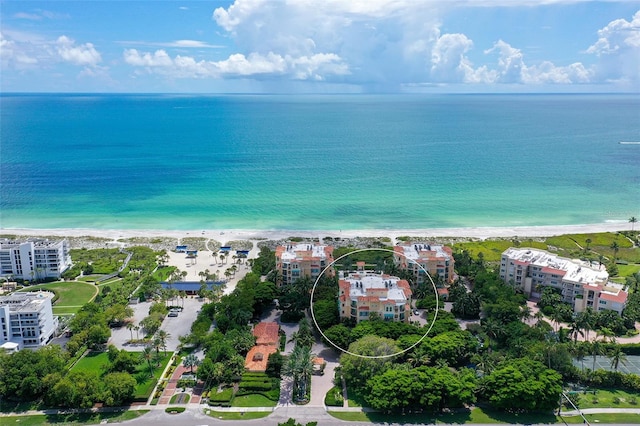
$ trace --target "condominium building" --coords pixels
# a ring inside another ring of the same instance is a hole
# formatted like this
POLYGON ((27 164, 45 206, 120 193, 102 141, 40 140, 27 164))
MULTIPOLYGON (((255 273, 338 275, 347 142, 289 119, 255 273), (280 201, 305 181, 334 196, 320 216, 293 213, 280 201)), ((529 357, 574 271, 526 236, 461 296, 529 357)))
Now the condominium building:
POLYGON ((502 254, 500 270, 500 276, 505 282, 522 288, 525 294, 534 298, 540 297, 542 291, 546 286, 558 289, 562 296, 562 300, 572 305, 575 312, 581 312, 591 307, 594 311, 611 310, 621 314, 625 306, 628 294, 622 285, 609 281, 609 276, 604 266, 578 260, 561 257, 546 251, 530 248, 509 248, 502 254))
POLYGON ((0 241, 0 276, 12 276, 13 278, 29 280, 38 280, 48 278, 60 278, 61 274, 71 265, 71 258, 69 252, 69 244, 67 240, 55 241, 51 241, 42 239, 23 241, 17 241, 4 239, 0 241))
POLYGON ((0 347, 8 342, 19 345, 19 349, 28 348, 36 348, 46 345, 52 338, 58 326, 58 317, 53 315, 52 306, 53 293, 47 292, 17 292, 8 296, 0 297, 0 347))
POLYGON ((422 283, 426 278, 426 270, 433 279, 438 275, 443 283, 452 283, 454 280, 454 259, 452 249, 446 246, 432 244, 418 243, 405 243, 394 246, 394 260, 397 267, 401 269, 409 271, 414 277, 418 284, 422 283))
MULTIPOLYGON (((285 285, 294 283, 301 277, 309 277, 314 280, 320 275, 325 268, 333 262, 333 247, 325 245, 309 243, 292 243, 276 247, 276 269, 279 273, 280 277, 280 283, 285 285)), ((332 277, 334 273, 334 270, 332 266, 325 273, 332 277)))
POLYGON ((412 294, 408 281, 389 275, 363 271, 352 273, 346 276, 341 272, 339 283, 339 313, 341 319, 354 319, 358 322, 369 319, 372 313, 377 313, 383 320, 408 322, 411 312, 411 298, 412 294))

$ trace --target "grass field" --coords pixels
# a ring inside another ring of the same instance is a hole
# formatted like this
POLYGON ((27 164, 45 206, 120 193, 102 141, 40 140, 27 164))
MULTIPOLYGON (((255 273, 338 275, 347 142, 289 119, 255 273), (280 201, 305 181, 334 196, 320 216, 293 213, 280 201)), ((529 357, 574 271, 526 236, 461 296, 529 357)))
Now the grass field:
MULTIPOLYGON (((145 399, 149 397, 162 372, 171 358, 171 354, 163 355, 161 352, 153 371, 153 377, 149 377, 149 370, 146 361, 141 360, 134 375, 137 382, 134 398, 138 400, 145 399)), ((78 361, 71 370, 80 371, 97 372, 100 376, 104 371, 104 367, 109 365, 108 354, 105 352, 98 353, 92 352, 78 361)))
POLYGON ((38 426, 45 425, 81 425, 88 424, 117 423, 137 418, 149 412, 149 410, 131 410, 129 411, 119 412, 97 413, 66 414, 50 415, 35 415, 6 417, 2 418, 2 425, 38 426))
POLYGON ((74 365, 72 369, 73 371, 92 372, 96 372, 101 373, 109 363, 108 356, 107 352, 91 352, 82 358, 74 365))
POLYGON ((271 411, 257 412, 248 412, 244 413, 240 412, 222 412, 211 410, 205 410, 205 413, 211 417, 222 420, 245 420, 260 419, 268 416, 272 413, 271 411))
POLYGON ((232 402, 232 407, 272 407, 276 406, 276 402, 271 400, 260 394, 250 394, 248 395, 236 396, 232 402))
POLYGON ((53 311, 54 315, 67 315, 77 313, 82 306, 93 299, 98 293, 98 289, 95 285, 83 282, 62 282, 57 282, 26 287, 24 291, 48 290, 53 292, 57 295, 57 299, 53 307, 53 311))
POLYGON ((580 409, 589 408, 600 408, 604 407, 625 408, 640 408, 640 393, 636 393, 619 390, 614 390, 598 389, 595 395, 591 392, 578 394, 580 398, 579 407, 580 409), (635 405, 633 402, 635 397, 635 405), (616 403, 616 397, 618 402, 616 403))

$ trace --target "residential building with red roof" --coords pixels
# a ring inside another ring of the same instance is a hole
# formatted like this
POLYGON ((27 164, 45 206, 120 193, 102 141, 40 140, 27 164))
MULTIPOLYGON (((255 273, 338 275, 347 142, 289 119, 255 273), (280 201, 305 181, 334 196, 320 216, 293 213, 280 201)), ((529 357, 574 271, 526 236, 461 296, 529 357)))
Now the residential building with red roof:
MULTIPOLYGON (((327 266, 332 264, 333 260, 333 247, 325 245, 312 243, 287 243, 276 248, 276 269, 279 273, 280 280, 279 284, 285 285, 294 283, 299 279, 306 276, 314 280, 318 277, 327 266)), ((324 273, 333 276, 334 270, 332 266, 324 273)))
POLYGON ((279 337, 280 328, 278 323, 274 322, 261 322, 255 325, 252 333, 256 338, 256 345, 249 350, 245 359, 245 369, 252 372, 262 372, 266 371, 268 359, 270 355, 278 351, 279 337))
POLYGON ((341 272, 339 283, 339 313, 341 319, 346 318, 354 319, 358 322, 369 319, 372 312, 377 313, 384 320, 408 322, 410 315, 412 291, 407 281, 390 275, 361 271, 344 276, 341 272))
POLYGON ((539 298, 544 287, 551 287, 560 291, 563 301, 571 304, 575 312, 581 312, 589 308, 595 311, 611 310, 621 314, 626 304, 628 294, 622 285, 609 281, 609 274, 604 266, 575 259, 568 259, 546 251, 532 248, 509 248, 501 255, 500 276, 505 282, 519 287, 530 297, 539 298))
POLYGON ((452 250, 450 247, 440 245, 423 243, 414 243, 404 243, 394 246, 394 261, 397 267, 412 274, 417 284, 421 284, 427 278, 425 271, 433 278, 439 277, 444 284, 451 284, 455 279, 455 274, 454 269, 455 263, 452 250))

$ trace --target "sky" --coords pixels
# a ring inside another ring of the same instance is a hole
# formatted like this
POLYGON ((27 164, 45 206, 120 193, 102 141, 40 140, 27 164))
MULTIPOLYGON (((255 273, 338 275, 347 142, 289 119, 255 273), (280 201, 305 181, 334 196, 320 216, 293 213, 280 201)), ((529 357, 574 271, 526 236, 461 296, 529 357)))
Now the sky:
POLYGON ((0 0, 0 92, 201 93, 376 93, 487 92, 640 92, 640 0, 602 1, 566 0, 331 0, 137 1, 36 1, 0 0))

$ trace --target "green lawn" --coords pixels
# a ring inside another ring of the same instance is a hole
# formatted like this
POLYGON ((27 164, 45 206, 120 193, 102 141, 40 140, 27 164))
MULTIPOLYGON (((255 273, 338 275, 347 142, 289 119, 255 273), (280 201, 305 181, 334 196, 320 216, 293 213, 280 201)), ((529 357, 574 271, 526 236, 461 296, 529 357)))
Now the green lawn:
POLYGON ((618 270, 618 275, 621 277, 627 277, 632 275, 638 272, 640 272, 640 265, 636 264, 631 264, 625 265, 619 264, 618 266, 617 264, 618 270))
POLYGON ((57 315, 72 314, 77 312, 83 305, 92 300, 98 294, 98 289, 95 285, 79 281, 77 282, 57 282, 26 287, 24 291, 48 290, 53 292, 57 295, 57 299, 53 307, 53 313, 57 315))
POLYGON ((232 407, 272 407, 276 406, 277 402, 271 400, 264 396, 260 394, 251 394, 247 395, 237 396, 232 401, 232 407))
POLYGON ((561 420, 552 414, 522 414, 518 415, 505 413, 489 413, 477 408, 470 411, 449 414, 435 415, 424 414, 394 415, 387 415, 379 413, 346 412, 328 411, 332 416, 345 421, 366 421, 378 423, 386 423, 388 422, 406 424, 423 424, 427 423, 440 424, 455 424, 474 423, 478 424, 499 423, 522 424, 543 423, 547 424, 561 422, 561 420))
POLYGON ((103 371, 105 366, 109 365, 108 354, 105 352, 91 352, 82 358, 73 366, 72 371, 95 372, 99 373, 103 371))
POLYGON ((578 394, 580 398, 578 407, 581 409, 588 408, 600 408, 604 407, 625 408, 640 408, 640 393, 629 392, 621 390, 616 390, 598 389, 595 395, 591 392, 578 394), (615 398, 619 399, 618 403, 613 402, 615 398), (634 397, 636 400, 636 404, 632 403, 634 397))
MULTIPOLYGON (((149 377, 149 369, 146 361, 141 361, 134 376, 137 382, 134 398, 138 400, 147 399, 150 395, 162 372, 171 358, 171 353, 165 355, 161 352, 159 358, 154 366, 153 377, 149 377)), ((105 352, 100 353, 92 352, 78 361, 71 370, 78 371, 96 371, 100 376, 104 371, 104 366, 108 366, 108 354, 105 352)))
POLYGON ((224 420, 245 420, 260 419, 268 416, 272 413, 271 411, 257 412, 248 412, 244 413, 238 412, 222 412, 211 410, 205 410, 206 414, 214 418, 224 420))
POLYGON ((38 426, 43 425, 72 425, 95 424, 100 424, 105 421, 109 423, 117 423, 135 419, 149 412, 149 410, 130 410, 122 412, 94 413, 47 415, 40 415, 18 416, 6 417, 2 418, 2 425, 38 426))
MULTIPOLYGON (((640 424, 640 415, 631 413, 605 413, 601 414, 590 414, 584 415, 590 424, 599 423, 607 423, 612 424, 616 423, 623 424, 640 424)), ((584 422, 581 416, 573 416, 569 417, 563 417, 563 419, 566 423, 577 424, 583 424, 584 422)))
MULTIPOLYGON (((469 252, 472 257, 477 258, 478 253, 482 252, 485 260, 491 262, 499 261, 503 252, 507 249, 514 246, 513 240, 509 239, 499 240, 491 240, 472 242, 457 243, 453 245, 454 251, 460 251, 465 250, 469 252)), ((547 244, 545 243, 529 239, 524 240, 520 240, 520 247, 529 247, 547 250, 548 248, 547 244)))

